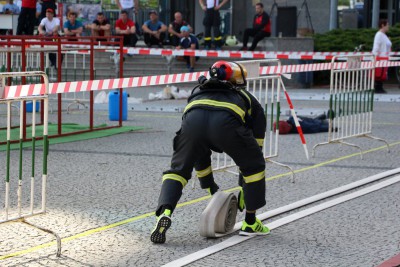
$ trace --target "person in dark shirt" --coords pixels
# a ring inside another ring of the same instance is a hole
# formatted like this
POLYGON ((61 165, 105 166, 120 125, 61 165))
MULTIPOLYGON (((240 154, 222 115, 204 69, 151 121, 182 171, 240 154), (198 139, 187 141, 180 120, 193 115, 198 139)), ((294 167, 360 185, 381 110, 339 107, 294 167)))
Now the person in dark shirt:
POLYGON ((242 51, 254 51, 257 46, 258 42, 262 40, 263 38, 272 36, 271 35, 271 24, 269 15, 264 11, 263 4, 258 2, 255 6, 256 11, 256 15, 254 17, 253 22, 253 26, 254 27, 245 29, 243 39, 243 47, 239 49, 242 51), (253 41, 251 46, 248 50, 247 45, 247 44, 249 40, 249 37, 253 37, 253 41))
POLYGON ((95 19, 92 24, 90 24, 86 25, 86 28, 91 30, 91 35, 94 36, 110 36, 111 34, 111 28, 109 20, 104 16, 104 13, 100 12, 97 15, 96 21, 95 19))
MULTIPOLYGON (((181 26, 180 30, 182 37, 180 40, 179 44, 176 49, 190 49, 192 50, 199 49, 199 44, 198 40, 194 35, 190 33, 190 28, 187 26, 181 26)), ((194 68, 196 60, 200 57, 190 56, 184 56, 185 61, 186 59, 187 66, 190 72, 194 72, 194 68)))
MULTIPOLYGON (((326 114, 322 114, 314 118, 307 117, 303 116, 298 116, 298 120, 301 127, 303 133, 308 134, 306 133, 310 133, 329 132, 329 118, 332 117, 332 120, 335 116, 335 113, 329 110, 326 114)), ((294 119, 291 115, 286 121, 279 121, 278 124, 279 130, 279 134, 298 133, 294 119)), ((276 127, 276 122, 274 122, 273 126, 275 131, 276 127)), ((337 129, 334 130, 337 131, 337 129)))
POLYGON ((181 29, 182 26, 187 26, 190 30, 191 33, 192 31, 192 30, 189 24, 184 20, 183 21, 182 15, 180 12, 176 12, 174 15, 175 20, 169 24, 169 26, 168 31, 170 35, 170 39, 171 45, 173 45, 175 47, 179 45, 180 40, 183 36, 180 29, 181 29))

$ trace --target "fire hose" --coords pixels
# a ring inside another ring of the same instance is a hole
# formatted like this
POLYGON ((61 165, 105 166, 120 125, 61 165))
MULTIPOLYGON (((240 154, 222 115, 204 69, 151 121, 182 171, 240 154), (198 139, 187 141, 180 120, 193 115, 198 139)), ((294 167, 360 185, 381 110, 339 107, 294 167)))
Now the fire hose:
POLYGON ((238 206, 238 202, 236 196, 232 193, 228 193, 220 191, 215 193, 207 206, 200 216, 200 235, 206 237, 218 237, 228 233, 233 230, 233 228, 236 222, 236 218, 238 206))

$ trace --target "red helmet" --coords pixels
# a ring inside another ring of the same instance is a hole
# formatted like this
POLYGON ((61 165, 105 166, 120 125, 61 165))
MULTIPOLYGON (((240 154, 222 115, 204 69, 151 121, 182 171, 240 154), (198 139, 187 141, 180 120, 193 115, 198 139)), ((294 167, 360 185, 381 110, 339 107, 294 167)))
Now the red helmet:
POLYGON ((241 65, 235 62, 231 62, 223 61, 221 60, 214 63, 210 69, 210 76, 218 79, 228 81, 234 84, 238 84, 241 85, 245 84, 247 75, 247 70, 241 65))
MULTIPOLYGON (((278 123, 279 129, 279 133, 282 134, 287 134, 291 131, 292 127, 292 125, 286 121, 279 121, 278 123)), ((276 122, 274 122, 273 124, 274 132, 276 129, 276 122)))

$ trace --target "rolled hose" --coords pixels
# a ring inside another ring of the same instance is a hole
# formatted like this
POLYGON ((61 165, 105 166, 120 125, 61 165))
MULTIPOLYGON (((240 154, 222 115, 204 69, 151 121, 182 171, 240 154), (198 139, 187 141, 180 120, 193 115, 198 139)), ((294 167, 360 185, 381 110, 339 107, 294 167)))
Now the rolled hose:
POLYGON ((236 196, 232 193, 228 193, 220 191, 215 193, 207 206, 200 216, 200 224, 199 228, 201 236, 206 237, 218 237, 222 234, 225 234, 231 231, 236 223, 237 207, 238 204, 236 196))

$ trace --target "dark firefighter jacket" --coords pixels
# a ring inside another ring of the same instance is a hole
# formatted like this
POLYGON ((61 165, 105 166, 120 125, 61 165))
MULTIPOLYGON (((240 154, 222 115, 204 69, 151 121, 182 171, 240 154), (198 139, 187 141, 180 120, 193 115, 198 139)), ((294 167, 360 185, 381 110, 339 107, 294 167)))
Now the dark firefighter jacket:
POLYGON ((263 108, 254 96, 243 88, 233 87, 229 82, 213 81, 209 81, 209 82, 193 90, 192 94, 188 100, 188 104, 183 112, 185 113, 192 109, 199 108, 213 110, 225 110, 231 113, 247 127, 251 129, 256 140, 259 146, 263 146, 263 141, 265 136, 266 126, 266 119, 263 108))

